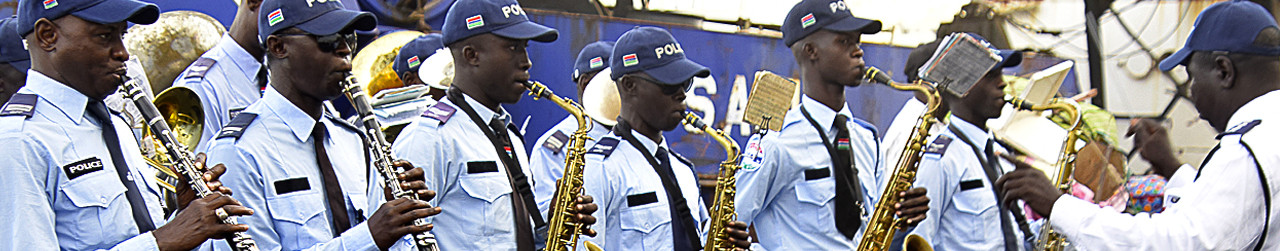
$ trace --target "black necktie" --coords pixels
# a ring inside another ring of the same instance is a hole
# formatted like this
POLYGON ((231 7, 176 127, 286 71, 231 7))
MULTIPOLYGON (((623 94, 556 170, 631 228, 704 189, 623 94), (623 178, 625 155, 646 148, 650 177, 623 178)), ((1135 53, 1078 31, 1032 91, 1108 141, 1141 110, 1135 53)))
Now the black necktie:
POLYGON ((832 161, 834 168, 836 194, 834 208, 834 218, 838 230, 848 239, 854 238, 857 231, 861 224, 861 209, 858 202, 861 196, 859 181, 857 177, 857 171, 854 166, 850 143, 850 135, 847 125, 848 117, 838 113, 833 124, 836 129, 835 145, 835 157, 832 161))
POLYGON ((513 186, 513 190, 511 197, 517 240, 517 250, 526 251, 534 250, 533 235, 532 227, 528 224, 534 212, 540 212, 535 209, 530 209, 531 206, 536 206, 530 185, 526 176, 523 172, 514 153, 513 145, 507 132, 506 121, 494 118, 490 121, 489 125, 498 139, 497 140, 500 144, 505 155, 500 157, 508 171, 509 178, 513 186))
POLYGON ((675 249, 680 251, 687 250, 697 250, 700 243, 692 243, 693 240, 685 237, 691 234, 696 235, 696 227, 687 201, 683 195, 682 190, 676 185, 676 181, 670 161, 669 153, 665 148, 659 147, 656 152, 655 157, 660 163, 659 174, 664 179, 672 181, 663 183, 669 199, 669 207, 672 221, 675 221, 672 225, 674 245, 675 249))
MULTIPOLYGON (((1014 233, 1012 220, 1010 215, 1012 212, 1004 203, 998 203, 998 208, 1000 213, 1001 223, 1001 228, 1003 233, 1006 251, 1014 251, 1018 250, 1018 239, 1014 233)), ((993 150, 994 144, 994 139, 988 139, 985 150, 986 159, 983 163, 990 180, 993 182, 998 179, 1001 172, 997 169, 999 162, 993 150)), ((997 192, 997 202, 1003 201, 1003 196, 997 192)))
POLYGON ((265 65, 261 66, 258 72, 256 77, 257 79, 257 83, 259 88, 264 88, 267 86, 268 80, 268 71, 267 67, 265 65))
POLYGON ((316 154, 316 158, 321 172, 326 201, 333 217, 331 224, 333 232, 335 238, 352 226, 349 218, 343 193, 332 164, 323 143, 325 138, 326 132, 325 125, 317 121, 312 132, 312 136, 316 154))
POLYGON ((127 190, 126 195, 132 210, 132 214, 141 234, 155 229, 155 226, 146 207, 145 201, 142 196, 138 187, 130 175, 130 171, 122 153, 120 147, 120 143, 109 114, 104 103, 100 101, 92 101, 88 103, 87 109, 90 113, 90 115, 100 122, 102 129, 102 136, 109 151, 114 165, 121 181, 125 186, 127 190))

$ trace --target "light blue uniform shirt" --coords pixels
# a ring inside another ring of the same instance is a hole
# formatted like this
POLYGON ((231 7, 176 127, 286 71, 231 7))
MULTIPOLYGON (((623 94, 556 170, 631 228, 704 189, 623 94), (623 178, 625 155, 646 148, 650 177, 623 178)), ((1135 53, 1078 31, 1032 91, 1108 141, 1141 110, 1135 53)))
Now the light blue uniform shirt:
MULTIPOLYGON (((516 250, 516 234, 511 197, 512 188, 505 165, 484 133, 464 111, 446 97, 423 113, 436 115, 417 117, 404 129, 393 144, 392 153, 398 159, 409 160, 413 165, 424 167, 426 186, 438 192, 431 204, 444 208, 440 214, 426 219, 435 225, 432 232, 436 237, 441 250, 516 250)), ((463 93, 465 100, 487 124, 494 119, 510 121, 510 115, 501 108, 496 112, 487 108, 463 93)), ((523 142, 515 131, 507 130, 513 146, 513 150, 524 173, 531 174, 523 142)), ((534 237, 536 245, 541 245, 539 238, 534 237)), ((533 228, 533 220, 520 224, 528 224, 533 228)))
MULTIPOLYGON (((239 223, 248 225, 250 229, 247 233, 252 236, 261 250, 378 250, 364 221, 385 201, 380 185, 367 181, 380 179, 377 173, 370 170, 361 136, 352 127, 336 120, 329 110, 317 121, 295 106, 275 90, 269 88, 262 99, 249 106, 244 112, 258 115, 251 124, 242 127, 243 133, 240 137, 219 137, 210 146, 208 163, 223 163, 228 170, 220 179, 223 185, 234 190, 233 197, 254 211, 253 216, 239 217, 239 223), (343 191, 349 219, 354 226, 335 237, 330 223, 332 216, 326 201, 324 186, 323 179, 317 160, 312 133, 315 123, 323 123, 326 130, 325 149, 343 191)), ((224 241, 214 245, 219 250, 230 250, 224 241)), ((229 126, 223 133, 237 129, 229 126)))
POLYGON ((878 144, 873 126, 863 120, 853 119, 847 105, 837 112, 805 95, 801 103, 821 128, 816 128, 807 120, 798 107, 787 112, 782 129, 778 132, 769 132, 763 138, 755 137, 749 141, 745 151, 743 168, 738 172, 736 206, 739 220, 755 226, 760 246, 767 250, 852 250, 856 247, 865 229, 865 223, 881 192, 879 185, 881 179, 878 144), (832 173, 826 177, 808 180, 805 171, 832 167, 831 157, 817 130, 822 130, 833 144, 837 130, 831 126, 838 113, 851 118, 847 126, 850 133, 850 144, 862 193, 863 223, 853 240, 846 239, 838 230, 833 219, 834 213, 835 181, 834 169, 829 169, 832 173))
MULTIPOLYGON (((115 164, 102 136, 101 124, 88 113, 85 105, 92 99, 34 70, 28 70, 26 84, 18 93, 39 95, 33 116, 28 117, 20 115, 0 116, 0 176, 4 191, 0 194, 0 241, 0 250, 60 249, 65 250, 157 250, 156 240, 151 232, 141 234, 133 218, 130 202, 125 196, 126 188, 119 178, 115 164), (67 171, 68 167, 87 160, 102 164, 90 171, 67 171)), ((159 227, 165 223, 159 188, 154 180, 157 170, 145 164, 132 130, 117 113, 111 118, 119 143, 119 148, 130 171, 129 177, 136 182, 153 222, 159 227)))
MULTIPOLYGON (((546 216, 557 189, 555 182, 563 176, 566 154, 569 147, 569 140, 577 129, 577 121, 571 116, 566 118, 543 134, 535 143, 530 157, 533 171, 531 178, 535 180, 534 192, 539 210, 546 216)), ((597 140, 611 131, 603 125, 591 119, 592 126, 587 135, 590 139, 585 141, 583 152, 592 147, 597 140)))
MULTIPOLYGON (((675 238, 685 238, 672 236, 673 232, 669 200, 661 178, 638 148, 614 133, 602 137, 619 141, 609 154, 599 154, 607 148, 598 143, 586 156, 586 167, 584 171, 584 192, 593 197, 599 209, 593 214, 598 221, 592 226, 599 234, 594 238, 583 235, 578 238, 594 242, 605 250, 673 250, 675 238), (653 194, 657 200, 630 207, 628 196, 653 194)), ((675 183, 679 188, 688 205, 697 229, 686 230, 697 231, 700 240, 694 245, 701 247, 706 234, 705 224, 710 218, 701 198, 697 177, 690 164, 674 153, 664 139, 660 144, 632 130, 632 134, 649 151, 649 155, 654 155, 660 147, 668 150, 675 183)))
POLYGON ((259 59, 252 56, 228 35, 224 34, 218 44, 203 54, 202 58, 212 59, 216 62, 209 66, 202 66, 194 63, 185 70, 174 82, 174 86, 181 86, 191 88, 200 98, 205 117, 202 135, 199 144, 193 148, 197 153, 208 149, 209 142, 213 141, 223 126, 231 120, 233 110, 239 112, 260 98, 263 92, 258 85, 258 79, 257 74, 262 64, 259 59), (203 78, 197 75, 192 73, 203 71, 203 78))
MULTIPOLYGON (((994 181, 988 179, 979 158, 970 146, 963 141, 951 129, 943 129, 941 134, 932 137, 918 168, 915 187, 927 187, 930 201, 926 218, 911 233, 921 235, 938 251, 957 250, 1004 250, 1004 239, 998 202, 992 189, 994 181), (968 186, 962 188, 961 183, 970 182, 968 186)), ((952 116, 949 123, 954 126, 976 145, 978 151, 985 152, 986 142, 990 139, 994 139, 994 135, 966 121, 952 116)), ((999 163, 997 172, 1001 175, 1013 170, 1015 166, 1001 158, 997 158, 999 163)), ((1010 212, 1006 212, 1013 224, 1011 228, 1017 237, 1018 243, 1023 243, 1023 234, 1010 212)), ((1006 151, 999 143, 992 145, 997 152, 1006 151)))

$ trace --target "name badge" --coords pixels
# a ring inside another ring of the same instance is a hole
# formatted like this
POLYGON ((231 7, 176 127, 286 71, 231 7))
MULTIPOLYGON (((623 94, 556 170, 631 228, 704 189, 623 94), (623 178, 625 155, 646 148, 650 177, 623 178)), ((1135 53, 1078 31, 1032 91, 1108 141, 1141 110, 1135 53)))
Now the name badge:
POLYGON ((63 166, 64 172, 70 180, 74 179, 89 173, 103 170, 103 163, 98 157, 92 157, 82 160, 63 166))

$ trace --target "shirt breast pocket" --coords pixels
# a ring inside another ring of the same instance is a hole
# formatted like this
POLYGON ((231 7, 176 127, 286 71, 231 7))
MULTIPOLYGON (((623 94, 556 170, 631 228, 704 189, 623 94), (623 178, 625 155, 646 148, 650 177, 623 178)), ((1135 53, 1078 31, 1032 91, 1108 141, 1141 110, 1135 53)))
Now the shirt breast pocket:
POLYGON ((834 179, 830 177, 816 179, 799 181, 795 186, 796 197, 799 202, 796 208, 798 212, 807 212, 812 214, 809 216, 799 218, 805 219, 798 223, 802 229, 808 232, 822 232, 826 230, 833 229, 835 223, 831 220, 833 217, 833 208, 828 208, 829 203, 833 200, 835 195, 834 186, 834 179))
POLYGON ((317 243, 326 240, 333 236, 331 227, 324 217, 323 211, 327 208, 322 193, 316 190, 301 192, 296 192, 268 199, 267 203, 274 221, 275 230, 285 250, 299 250, 306 247, 297 245, 317 243))
MULTIPOLYGON (((625 208, 620 215, 619 223, 622 230, 620 242, 625 249, 634 250, 658 250, 661 246, 661 242, 670 242, 673 237, 669 236, 671 231, 660 232, 654 231, 665 225, 669 226, 672 222, 671 215, 668 204, 658 202, 657 202, 625 208), (665 239, 662 235, 666 235, 665 239)), ((656 194, 651 191, 650 194, 656 194)))
POLYGON ((458 182, 470 199, 461 200, 459 209, 473 212, 482 213, 482 217, 466 217, 459 219, 464 233, 483 236, 493 236, 498 234, 512 232, 513 225, 509 223, 493 223, 488 221, 507 222, 513 219, 509 198, 512 191, 508 179, 502 172, 487 172, 485 173, 476 173, 463 175, 458 182), (487 228, 483 226, 492 226, 487 228))
POLYGON ((998 211, 993 192, 987 189, 972 189, 957 193, 953 198, 952 202, 957 213, 953 216, 943 216, 952 218, 951 223, 956 224, 951 228, 959 231, 952 233, 959 239, 974 242, 981 242, 985 241, 989 230, 1000 223, 999 215, 993 212, 998 211))
POLYGON ((59 233, 73 236, 80 240, 109 239, 114 236, 128 238, 125 236, 116 236, 124 233, 117 232, 126 229, 136 229, 136 224, 133 219, 130 203, 124 195, 126 189, 115 173, 104 170, 81 176, 66 182, 59 188, 72 203, 58 212, 57 223, 59 233))

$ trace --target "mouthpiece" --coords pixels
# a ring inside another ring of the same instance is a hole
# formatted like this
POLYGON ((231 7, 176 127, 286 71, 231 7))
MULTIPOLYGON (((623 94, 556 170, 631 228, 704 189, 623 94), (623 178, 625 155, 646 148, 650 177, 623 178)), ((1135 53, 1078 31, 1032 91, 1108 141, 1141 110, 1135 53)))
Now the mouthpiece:
POLYGON ((893 82, 890 76, 881 70, 875 67, 867 67, 866 70, 865 79, 869 81, 874 83, 889 84, 893 82))
POLYGON ((1027 101, 1008 94, 1006 94, 1003 99, 1008 103, 1012 105, 1014 108, 1022 110, 1031 110, 1036 104, 1027 101))
POLYGON ((684 121, 685 123, 693 126, 700 129, 706 127, 705 123, 702 122, 701 118, 697 116, 697 115, 687 111, 685 111, 684 114, 684 121))

